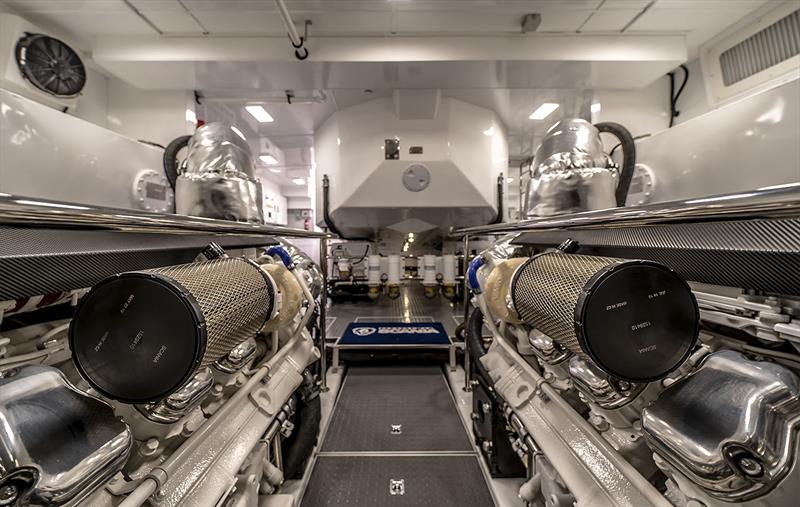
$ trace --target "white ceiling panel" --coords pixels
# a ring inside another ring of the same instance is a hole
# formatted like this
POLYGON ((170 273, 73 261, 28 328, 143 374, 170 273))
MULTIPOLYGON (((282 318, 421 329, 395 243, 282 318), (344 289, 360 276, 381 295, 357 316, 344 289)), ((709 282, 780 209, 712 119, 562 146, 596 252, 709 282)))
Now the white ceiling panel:
POLYGON ((213 34, 284 34, 286 31, 280 19, 274 12, 262 11, 242 11, 232 9, 224 11, 218 10, 196 10, 192 12, 202 25, 213 34))
MULTIPOLYGON (((477 10, 488 11, 501 9, 509 11, 534 12, 550 9, 596 9, 603 0, 310 0, 286 0, 286 4, 290 11, 321 10, 339 11, 344 10, 358 11, 371 10, 393 11, 408 10, 443 10, 460 11, 477 10)), ((274 10, 273 3, 268 0, 182 0, 190 10, 274 10)), ((156 2, 164 0, 137 0, 145 2, 156 2)), ((639 2, 644 0, 629 0, 633 2, 639 2)))
POLYGON ((21 13, 36 12, 48 13, 57 12, 101 12, 105 11, 109 12, 129 10, 121 0, 4 0, 0 3, 6 4, 21 13))
POLYGON ((191 16, 189 13, 181 9, 180 11, 174 10, 145 10, 141 11, 150 21, 164 33, 173 34, 201 35, 204 31, 191 16))
POLYGON ((750 12, 755 8, 749 0, 729 0, 724 7, 703 7, 702 4, 691 7, 682 8, 663 8, 660 3, 656 4, 633 23, 629 29, 630 32, 645 31, 681 31, 688 32, 700 30, 708 33, 709 37, 713 36, 723 27, 729 26, 750 12))
POLYGON ((593 14, 584 24, 581 28, 581 32, 619 32, 641 11, 638 9, 601 9, 593 14))

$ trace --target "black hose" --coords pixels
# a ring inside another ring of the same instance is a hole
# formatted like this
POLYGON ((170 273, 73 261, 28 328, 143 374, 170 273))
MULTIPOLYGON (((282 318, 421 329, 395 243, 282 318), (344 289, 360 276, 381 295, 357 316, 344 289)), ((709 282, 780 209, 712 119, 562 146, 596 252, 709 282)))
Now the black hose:
POLYGON ((322 185, 323 195, 323 220, 328 230, 337 236, 342 239, 354 241, 371 241, 371 238, 361 237, 347 237, 338 229, 329 213, 329 191, 330 183, 328 175, 323 175, 322 185))
POLYGON ((636 148, 633 136, 630 133, 625 127, 617 123, 611 122, 602 122, 595 125, 599 132, 612 134, 618 139, 622 146, 623 161, 621 167, 619 180, 615 194, 617 206, 621 207, 625 206, 636 163, 636 148))
POLYGON ((670 81, 670 116, 669 127, 673 127, 675 118, 681 113, 677 109, 677 102, 683 91, 689 79, 689 70, 687 66, 682 64, 680 67, 684 72, 684 78, 676 93, 675 90, 675 71, 669 72, 668 74, 670 81))
POLYGON ((295 427, 290 437, 283 441, 283 471, 285 479, 300 479, 303 475, 306 462, 310 456, 318 438, 321 420, 321 402, 318 389, 315 385, 311 375, 307 369, 304 373, 304 383, 298 392, 299 396, 294 422, 295 427))
POLYGON ((468 322, 466 328, 466 339, 468 342, 468 347, 471 361, 475 366, 479 376, 483 378, 487 383, 491 385, 491 378, 485 367, 480 360, 486 352, 484 348, 482 337, 483 333, 483 314, 479 308, 475 308, 468 318, 468 322))
POLYGON ((176 183, 178 175, 180 161, 178 161, 177 156, 180 151, 187 146, 192 136, 190 135, 185 135, 177 138, 170 142, 165 149, 163 156, 163 165, 166 177, 172 189, 175 190, 176 183))
POLYGON ((497 217, 489 224, 497 224, 503 222, 503 199, 504 195, 503 188, 503 175, 502 173, 498 176, 497 185, 497 217))

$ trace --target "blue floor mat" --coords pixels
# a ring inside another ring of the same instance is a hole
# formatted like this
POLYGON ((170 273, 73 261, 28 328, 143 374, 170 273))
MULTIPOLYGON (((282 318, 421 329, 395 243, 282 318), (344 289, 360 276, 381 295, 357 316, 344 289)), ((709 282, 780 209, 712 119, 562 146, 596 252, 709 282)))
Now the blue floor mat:
POLYGON ((338 345, 406 345, 410 346, 423 345, 447 345, 451 343, 443 325, 438 322, 429 323, 373 322, 366 323, 354 322, 349 324, 339 341, 338 345))

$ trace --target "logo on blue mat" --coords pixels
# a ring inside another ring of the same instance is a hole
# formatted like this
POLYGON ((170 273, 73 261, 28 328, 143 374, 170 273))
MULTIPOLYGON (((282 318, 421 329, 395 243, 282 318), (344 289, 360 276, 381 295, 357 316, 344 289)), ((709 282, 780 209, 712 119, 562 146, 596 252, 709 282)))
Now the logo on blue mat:
POLYGON ((368 336, 374 334, 377 330, 376 328, 372 327, 358 327, 358 328, 351 329, 353 333, 358 336, 368 336))

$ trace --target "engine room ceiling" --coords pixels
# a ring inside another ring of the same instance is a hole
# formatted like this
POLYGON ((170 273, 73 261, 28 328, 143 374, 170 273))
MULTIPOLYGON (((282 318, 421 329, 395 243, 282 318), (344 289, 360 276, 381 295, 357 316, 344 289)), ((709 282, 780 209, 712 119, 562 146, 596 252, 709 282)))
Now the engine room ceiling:
POLYGON ((554 120, 587 111, 593 89, 630 89, 648 85, 679 64, 696 56, 698 46, 768 0, 329 0, 323 1, 285 0, 299 33, 307 32, 310 55, 307 61, 297 61, 273 1, 265 0, 0 0, 0 10, 7 10, 75 41, 94 67, 143 90, 197 90, 205 99, 198 108, 198 116, 208 121, 221 120, 243 125, 247 135, 266 137, 287 154, 280 168, 273 167, 268 177, 283 187, 292 188, 291 179, 310 168, 313 133, 334 111, 402 89, 441 90, 441 94, 495 110, 508 128, 511 158, 530 154, 536 139, 554 120), (262 99, 275 122, 258 124, 242 110, 247 103, 262 99), (544 122, 531 122, 527 115, 542 102, 558 102, 563 106, 544 122), (522 34, 522 17, 531 13, 541 13, 541 23, 534 33, 522 34), (299 97, 316 94, 326 99, 312 103, 286 103, 285 90, 291 90, 299 97))

